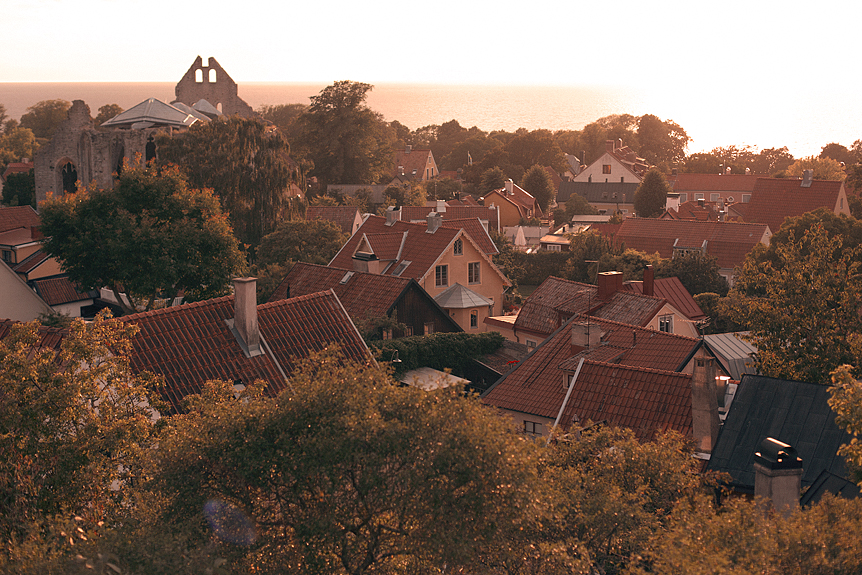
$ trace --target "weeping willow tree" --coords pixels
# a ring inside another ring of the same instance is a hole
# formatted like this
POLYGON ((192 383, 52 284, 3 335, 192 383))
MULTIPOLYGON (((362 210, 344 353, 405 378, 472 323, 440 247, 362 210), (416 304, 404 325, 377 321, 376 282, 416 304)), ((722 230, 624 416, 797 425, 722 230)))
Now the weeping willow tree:
POLYGON ((270 130, 261 120, 235 117, 192 125, 187 133, 174 137, 162 136, 157 143, 159 163, 176 164, 185 173, 192 187, 213 189, 228 213, 237 237, 245 244, 256 247, 262 238, 275 229, 276 224, 290 209, 290 184, 299 184, 301 180, 300 170, 290 157, 290 145, 277 130, 270 130))

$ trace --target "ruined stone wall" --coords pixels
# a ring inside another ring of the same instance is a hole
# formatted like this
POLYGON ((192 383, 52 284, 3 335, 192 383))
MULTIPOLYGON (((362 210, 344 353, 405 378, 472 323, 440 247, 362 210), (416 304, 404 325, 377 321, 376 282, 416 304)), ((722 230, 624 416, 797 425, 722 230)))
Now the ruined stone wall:
POLYGON ((68 113, 67 119, 59 126, 50 142, 39 149, 34 160, 37 202, 44 201, 49 195, 58 196, 63 194, 63 169, 68 164, 73 164, 79 186, 85 187, 93 181, 99 188, 108 189, 113 187, 114 175, 123 160, 129 164, 139 156, 144 158, 147 139, 160 129, 130 130, 96 130, 90 117, 90 109, 82 100, 75 100, 68 113))
POLYGON ((225 115, 238 115, 242 117, 250 117, 255 115, 253 109, 243 100, 238 95, 238 86, 213 57, 209 57, 206 67, 200 55, 194 62, 176 86, 175 90, 176 100, 191 106, 202 98, 218 109, 225 115))

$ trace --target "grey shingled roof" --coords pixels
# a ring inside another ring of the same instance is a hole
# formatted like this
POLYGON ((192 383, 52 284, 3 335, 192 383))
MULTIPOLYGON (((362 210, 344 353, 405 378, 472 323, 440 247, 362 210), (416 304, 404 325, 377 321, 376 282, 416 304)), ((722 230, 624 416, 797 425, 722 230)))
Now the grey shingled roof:
POLYGON ((824 469, 840 477, 848 476, 843 459, 836 454, 840 445, 850 441, 851 437, 836 425, 834 414, 828 405, 829 388, 823 385, 770 378, 761 376, 745 375, 740 383, 708 464, 707 470, 729 473, 732 477, 731 486, 738 491, 753 494, 755 481, 754 456, 764 438, 771 437, 793 446, 802 460, 804 472, 802 479, 803 488, 811 485, 824 469))

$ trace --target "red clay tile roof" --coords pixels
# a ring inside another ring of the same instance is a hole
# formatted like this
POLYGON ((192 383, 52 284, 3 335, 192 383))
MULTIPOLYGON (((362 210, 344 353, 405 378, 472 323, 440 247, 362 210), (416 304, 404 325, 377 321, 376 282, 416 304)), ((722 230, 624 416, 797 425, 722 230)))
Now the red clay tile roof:
POLYGON ((689 201, 681 204, 675 212, 675 219, 682 219, 704 221, 718 221, 718 212, 716 209, 717 202, 704 202, 702 206, 696 201, 689 201))
MULTIPOLYGON (((489 222, 489 226, 492 226, 495 230, 498 226, 498 211, 496 207, 473 205, 451 205, 451 202, 447 202, 446 211, 441 213, 444 221, 454 220, 477 219, 489 222)), ((412 222, 425 221, 429 213, 436 210, 436 207, 424 206, 403 206, 401 209, 401 220, 407 222, 412 222)))
POLYGON ((499 251, 485 228, 479 220, 475 216, 455 219, 444 219, 441 225, 448 228, 455 229, 463 229, 486 255, 491 256, 499 254, 499 251))
POLYGON ((626 247, 651 254, 656 252, 663 258, 672 258, 675 244, 681 248, 700 248, 706 241, 706 252, 716 257, 721 268, 732 268, 741 264, 747 254, 761 239, 768 230, 767 225, 730 222, 704 222, 684 220, 666 220, 647 218, 627 218, 621 225, 615 237, 615 242, 624 242, 626 247))
MULTIPOLYGON (((654 279, 654 285, 653 292, 655 296, 664 299, 691 320, 697 321, 706 317, 704 313, 692 296, 677 277, 654 279)), ((623 289, 632 291, 643 294, 643 281, 624 282, 623 289)))
POLYGON ((354 206, 308 206, 306 209, 306 219, 310 220, 321 219, 331 221, 339 225, 344 233, 349 234, 353 234, 353 227, 356 217, 359 212, 358 208, 354 206))
MULTIPOLYGON (((36 347, 38 349, 49 349, 59 353, 64 336, 68 333, 66 329, 48 327, 39 325, 38 332, 40 339, 36 347)), ((21 323, 10 319, 0 319, 0 340, 4 339, 10 335, 14 326, 21 323)))
POLYGON ((838 204, 839 196, 844 189, 843 182, 830 180, 813 180, 810 187, 801 187, 802 179, 758 178, 748 204, 746 221, 767 224, 773 233, 779 229, 786 218, 800 215, 824 207, 831 211, 835 211, 838 204))
MULTIPOLYGON (((751 192, 754 188, 758 176, 754 175, 712 174, 684 173, 667 177, 668 183, 674 192, 688 193, 693 192, 735 192, 738 196, 743 192, 751 192)), ((735 197, 738 202, 742 197, 735 197)))
POLYGON ((23 228, 38 227, 41 223, 40 217, 31 206, 16 206, 14 207, 0 207, 0 233, 19 228, 23 228))
POLYGON ((616 292, 608 301, 598 300, 598 286, 571 281, 550 276, 537 288, 523 304, 514 325, 515 331, 524 330, 539 334, 550 334, 574 315, 589 315, 634 326, 644 326, 656 315, 666 302, 661 298, 623 291, 616 292))
POLYGON ((99 290, 80 291, 76 284, 72 283, 69 278, 64 276, 64 277, 41 279, 33 281, 33 286, 38 295, 47 303, 51 306, 99 298, 99 290))
POLYGON ((414 281, 408 278, 354 271, 347 269, 315 265, 304 263, 298 263, 294 265, 270 298, 270 302, 278 301, 285 298, 289 288, 291 297, 295 297, 332 289, 336 294, 348 313, 353 317, 361 317, 369 313, 376 318, 387 315, 408 287, 414 281), (347 274, 351 274, 346 283, 341 283, 347 274))
POLYGON ((132 339, 133 347, 131 366, 135 372, 149 371, 164 376, 166 384, 161 393, 174 410, 180 410, 184 396, 199 392, 206 381, 216 379, 249 384, 258 379, 267 381, 267 391, 273 395, 286 388, 286 383, 277 366, 276 361, 289 377, 297 360, 307 356, 310 351, 320 351, 332 344, 338 344, 348 358, 362 362, 372 360, 370 352, 333 292, 323 292, 264 304, 258 306, 258 323, 261 334, 272 354, 268 352, 256 357, 246 358, 237 340, 224 321, 234 317, 234 297, 229 296, 122 317, 122 321, 137 325, 141 331, 132 339))
MULTIPOLYGON (((443 220, 443 224, 433 233, 428 233, 426 224, 397 221, 388 226, 384 217, 372 215, 368 217, 361 227, 345 244, 329 264, 330 267, 353 269, 352 257, 366 237, 379 260, 394 261, 382 273, 389 275, 395 270, 397 261, 411 261, 400 277, 421 280, 429 273, 433 271, 433 266, 459 236, 473 242, 480 251, 487 248, 474 239, 467 231, 462 231, 461 225, 443 220), (401 238, 397 252, 395 248, 397 238, 401 238), (378 247, 382 252, 377 253, 378 247)), ((482 227, 476 219, 475 225, 482 227)), ((489 257, 488 264, 494 266, 489 257)))
MULTIPOLYGON (((690 434, 692 426, 691 376, 676 372, 585 359, 560 420, 561 427, 568 429, 573 422, 604 421, 611 425, 629 427, 642 439, 651 439, 657 430, 673 429, 684 434, 690 434)), ((581 358, 573 358, 569 328, 573 318, 480 396, 483 403, 503 409, 556 420, 564 401, 567 389, 563 385, 563 375, 572 376, 581 358)), ((654 331, 634 329, 638 334, 638 342, 632 351, 649 346, 652 350, 643 354, 668 365, 664 355, 672 355, 679 366, 696 350, 699 341, 654 331), (646 332, 651 332, 653 340, 649 340, 646 332)), ((606 322, 602 326, 609 328, 612 339, 614 331, 619 331, 621 343, 626 338, 631 342, 631 326, 606 322)))
POLYGON ((2 175, 3 182, 7 179, 9 175, 13 174, 29 172, 35 166, 34 162, 10 162, 6 167, 2 175))
POLYGON ((409 151, 403 149, 396 152, 395 157, 395 164, 396 170, 403 167, 403 174, 407 176, 412 176, 413 171, 416 170, 416 177, 419 179, 424 179, 425 171, 429 164, 429 157, 433 158, 432 153, 430 149, 412 149, 409 151))

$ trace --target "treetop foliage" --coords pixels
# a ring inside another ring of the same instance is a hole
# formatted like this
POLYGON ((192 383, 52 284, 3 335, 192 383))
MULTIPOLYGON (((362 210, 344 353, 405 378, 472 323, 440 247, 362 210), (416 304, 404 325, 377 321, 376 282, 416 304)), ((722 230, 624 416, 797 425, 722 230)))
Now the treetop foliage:
POLYGON ((634 207, 635 211, 639 217, 656 217, 664 211, 667 201, 667 195, 671 190, 663 174, 655 168, 649 170, 642 180, 635 193, 634 202, 634 207))
POLYGON ((122 308, 131 313, 137 311, 136 305, 119 295, 122 291, 142 303, 146 309, 152 309, 158 298, 172 299, 182 292, 188 302, 226 294, 232 278, 244 269, 245 263, 229 224, 212 192, 190 188, 184 178, 175 170, 133 167, 123 171, 112 190, 102 190, 94 187, 47 201, 41 205, 42 232, 46 237, 44 248, 46 252, 62 261, 63 269, 71 279, 87 289, 112 288, 122 308))

